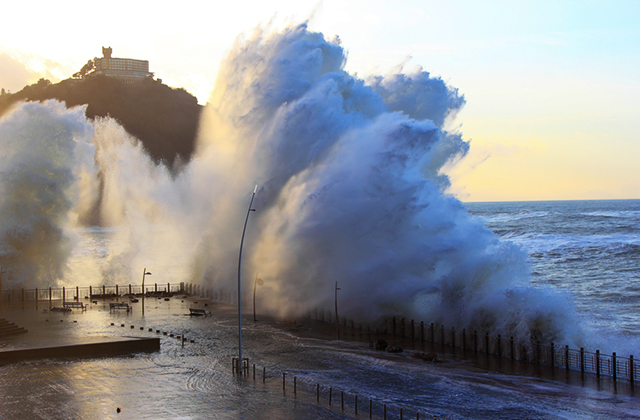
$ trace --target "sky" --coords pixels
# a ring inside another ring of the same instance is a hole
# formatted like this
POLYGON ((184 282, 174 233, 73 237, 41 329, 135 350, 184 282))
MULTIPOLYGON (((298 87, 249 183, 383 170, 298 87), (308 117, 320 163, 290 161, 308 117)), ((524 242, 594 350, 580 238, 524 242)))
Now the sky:
POLYGON ((494 201, 640 198, 640 39, 640 0, 578 1, 435 1, 325 0, 320 2, 297 0, 206 2, 187 0, 179 2, 120 1, 79 3, 67 1, 37 1, 13 2, 0 6, 0 87, 13 93, 43 77, 55 82, 71 76, 91 58, 102 56, 101 46, 112 46, 114 57, 150 60, 150 70, 170 86, 186 88, 204 105, 215 82, 218 66, 238 37, 270 22, 275 28, 308 20, 310 29, 323 33, 329 40, 337 35, 349 56, 345 70, 362 78, 421 67, 464 93, 467 104, 447 129, 461 131, 471 145, 469 156, 448 170, 453 183, 450 192, 463 201, 494 201))

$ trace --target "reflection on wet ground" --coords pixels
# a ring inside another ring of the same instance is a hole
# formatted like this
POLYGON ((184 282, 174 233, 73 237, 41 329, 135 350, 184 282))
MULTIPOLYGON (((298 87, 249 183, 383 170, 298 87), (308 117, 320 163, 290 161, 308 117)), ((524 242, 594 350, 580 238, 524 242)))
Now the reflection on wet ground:
POLYGON ((375 418, 384 418, 383 404, 387 405, 387 419, 398 419, 402 407, 404 418, 419 418, 493 419, 640 418, 640 400, 631 394, 602 391, 577 383, 574 376, 558 381, 532 375, 511 375, 482 369, 451 355, 445 363, 433 364, 410 358, 410 351, 395 355, 372 351, 367 342, 375 336, 352 336, 364 341, 350 341, 347 329, 341 333, 342 341, 332 340, 333 326, 300 319, 301 327, 260 317, 261 321, 254 324, 250 315, 243 323, 244 355, 258 366, 256 375, 234 376, 231 371, 231 358, 237 356, 237 308, 209 303, 210 317, 185 317, 195 300, 175 297, 168 301, 147 299, 144 317, 139 303, 133 303, 133 312, 109 311, 108 301, 90 305, 87 311, 67 314, 47 312, 48 304, 20 303, 5 304, 0 315, 27 328, 29 332, 2 342, 4 348, 93 336, 161 336, 161 350, 157 353, 94 359, 26 361, 0 367, 0 419, 62 418, 67 419, 109 418, 150 419, 316 419, 367 418, 371 399, 375 418), (316 403, 316 384, 320 384, 320 402, 316 403), (286 372, 285 391, 282 387, 282 372, 286 372), (356 394, 358 398, 358 416, 354 413, 356 394), (262 382, 262 366, 268 377, 262 382), (332 392, 332 403, 329 407, 329 386, 332 392), (185 343, 177 337, 183 335, 188 339, 185 343), (297 393, 293 394, 294 375, 297 393))

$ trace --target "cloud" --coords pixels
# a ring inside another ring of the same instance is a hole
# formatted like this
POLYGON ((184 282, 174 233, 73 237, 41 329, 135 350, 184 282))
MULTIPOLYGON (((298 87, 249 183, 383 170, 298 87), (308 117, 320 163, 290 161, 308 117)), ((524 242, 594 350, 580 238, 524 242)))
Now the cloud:
POLYGON ((0 88, 3 88, 8 91, 15 92, 20 90, 25 86, 34 82, 39 78, 39 74, 29 69, 25 64, 5 53, 0 53, 0 67, 2 70, 0 73, 0 88))

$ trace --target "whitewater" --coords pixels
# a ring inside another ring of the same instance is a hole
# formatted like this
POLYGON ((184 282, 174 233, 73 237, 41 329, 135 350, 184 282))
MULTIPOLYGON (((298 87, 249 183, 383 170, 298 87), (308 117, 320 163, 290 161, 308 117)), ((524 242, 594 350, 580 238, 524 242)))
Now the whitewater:
POLYGON ((447 190, 450 185, 445 169, 465 158, 470 146, 453 122, 466 100, 457 90, 424 70, 361 79, 344 71, 347 55, 337 38, 330 41, 304 24, 276 31, 260 27, 249 36, 239 38, 220 68, 218 79, 201 119, 196 155, 181 168, 169 168, 151 160, 140 143, 111 118, 87 120, 82 107, 68 109, 60 102, 21 103, 0 120, 0 265, 4 268, 3 287, 8 288, 138 283, 143 267, 151 270, 157 283, 182 281, 230 291, 235 288, 240 237, 251 193, 258 186, 243 253, 244 290, 248 290, 257 272, 264 281, 261 310, 279 316, 301 315, 314 307, 332 308, 335 282, 339 283, 342 315, 360 322, 395 316, 428 320, 459 328, 475 328, 524 340, 557 341, 576 347, 599 345, 585 329, 584 311, 577 311, 570 287, 544 284, 532 270, 531 253, 522 242, 491 231, 500 225, 475 216, 447 190), (97 213, 100 226, 86 226, 97 213))

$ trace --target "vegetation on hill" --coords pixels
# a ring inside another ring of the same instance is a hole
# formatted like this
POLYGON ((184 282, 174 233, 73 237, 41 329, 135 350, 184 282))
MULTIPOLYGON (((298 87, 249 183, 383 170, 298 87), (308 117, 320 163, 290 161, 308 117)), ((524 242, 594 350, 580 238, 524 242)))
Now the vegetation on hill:
POLYGON ((162 161, 172 166, 179 155, 182 161, 188 161, 194 150, 199 118, 202 107, 197 104, 197 99, 182 88, 174 89, 150 78, 136 84, 126 84, 116 79, 104 77, 98 77, 81 80, 68 79, 56 84, 44 79, 13 94, 3 92, 0 96, 0 117, 17 101, 41 101, 49 99, 64 101, 68 107, 87 104, 86 114, 88 118, 103 117, 109 116, 119 121, 126 131, 139 139, 155 161, 162 161))

